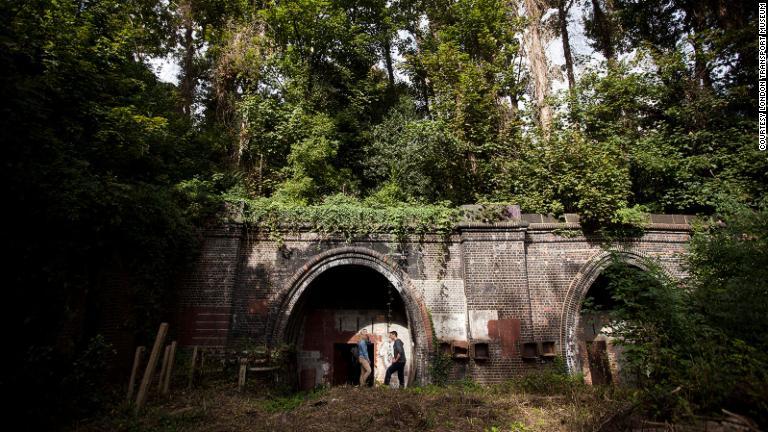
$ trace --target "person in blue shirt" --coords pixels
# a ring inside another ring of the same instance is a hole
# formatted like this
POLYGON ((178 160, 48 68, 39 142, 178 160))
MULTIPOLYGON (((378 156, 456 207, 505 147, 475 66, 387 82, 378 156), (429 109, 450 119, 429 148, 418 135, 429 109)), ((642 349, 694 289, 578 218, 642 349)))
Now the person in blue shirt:
POLYGON ((403 342, 397 337, 398 335, 396 331, 390 331, 389 336, 390 340, 393 341, 393 346, 394 356, 392 364, 388 368, 386 372, 384 384, 388 386, 393 373, 397 372, 399 387, 403 388, 405 384, 404 377, 404 367, 406 363, 406 359, 403 342))
POLYGON ((360 338, 357 344, 358 360, 361 367, 359 386, 365 386, 368 378, 371 373, 370 359, 368 355, 368 348, 367 346, 369 339, 367 328, 360 331, 360 338))

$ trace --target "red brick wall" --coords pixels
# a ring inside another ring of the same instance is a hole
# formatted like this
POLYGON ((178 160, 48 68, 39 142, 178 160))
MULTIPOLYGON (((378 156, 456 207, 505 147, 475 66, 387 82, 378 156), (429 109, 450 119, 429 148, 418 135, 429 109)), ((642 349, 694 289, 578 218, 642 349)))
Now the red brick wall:
MULTIPOLYGON (((284 309, 303 273, 322 270, 323 257, 337 250, 347 251, 353 256, 368 257, 400 280, 409 297, 406 304, 421 331, 410 324, 415 340, 420 342, 414 361, 420 362, 418 382, 425 382, 427 353, 431 337, 426 310, 444 320, 445 328, 435 328, 441 338, 488 343, 490 354, 488 361, 456 360, 454 377, 469 377, 481 382, 497 382, 539 367, 542 362, 524 362, 519 354, 524 342, 554 342, 558 353, 569 358, 575 371, 574 352, 568 348, 569 326, 575 325, 581 300, 592 277, 599 273, 604 252, 600 239, 582 235, 576 222, 559 223, 540 215, 523 215, 523 220, 492 225, 462 224, 448 240, 440 236, 413 237, 402 250, 394 237, 388 234, 373 235, 349 244, 339 237, 323 236, 311 232, 283 233, 282 245, 272 237, 251 231, 238 224, 231 224, 209 231, 195 271, 185 279, 180 303, 181 343, 188 345, 232 345, 244 340, 252 343, 277 345, 280 341, 272 340, 291 311, 284 309), (487 332, 481 321, 472 336, 470 316, 495 316, 488 321, 487 332)), ((674 277, 684 276, 680 264, 690 236, 687 217, 664 215, 664 223, 652 224, 641 238, 615 245, 633 258, 646 257, 655 259, 674 277)))
POLYGON ((243 226, 232 224, 208 231, 195 269, 184 280, 180 289, 178 321, 179 325, 179 341, 180 345, 223 346, 227 344, 232 322, 233 293, 236 281, 240 272, 240 249, 243 242, 243 226))

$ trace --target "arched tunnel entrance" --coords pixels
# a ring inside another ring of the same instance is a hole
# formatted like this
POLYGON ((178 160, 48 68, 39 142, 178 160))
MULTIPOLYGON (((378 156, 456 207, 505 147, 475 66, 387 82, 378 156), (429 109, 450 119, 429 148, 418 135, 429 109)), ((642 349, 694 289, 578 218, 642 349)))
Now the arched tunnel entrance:
POLYGON ((623 305, 621 299, 643 294, 659 283, 658 276, 675 278, 665 267, 657 267, 649 261, 648 257, 636 251, 622 250, 624 251, 603 251, 592 258, 581 268, 569 287, 563 306, 561 322, 561 341, 565 360, 570 373, 583 373, 586 382, 594 384, 607 383, 617 383, 631 378, 622 367, 623 359, 622 347, 616 343, 610 327, 611 321, 618 316, 612 312, 623 305), (617 286, 621 288, 621 295, 616 295, 617 286))
MULTIPOLYGON (((346 264, 329 268, 317 275, 300 295, 288 318, 283 336, 286 342, 296 347, 299 389, 310 389, 320 385, 333 385, 356 384, 359 378, 359 366, 350 350, 359 340, 361 330, 367 329, 370 336, 369 353, 373 369, 368 384, 383 383, 386 369, 392 360, 392 345, 388 338, 389 331, 395 330, 403 342, 408 360, 405 371, 406 384, 413 379, 413 339, 410 329, 407 311, 401 294, 383 274, 365 265, 346 264)), ((398 382, 395 376, 391 382, 398 382)))
POLYGON ((589 287, 580 305, 578 325, 576 333, 581 369, 586 383, 596 385, 611 384, 626 380, 626 372, 622 370, 623 356, 622 346, 617 344, 612 330, 618 318, 615 313, 617 309, 625 305, 624 301, 653 288, 652 284, 659 284, 648 272, 636 266, 621 262, 614 262, 601 271, 599 275, 589 287))
POLYGON ((620 366, 619 362, 621 353, 620 347, 614 344, 611 336, 610 327, 611 315, 617 305, 612 295, 610 275, 612 268, 608 267, 597 278, 589 288, 581 304, 579 320, 579 327, 577 331, 578 348, 582 367, 582 372, 587 383, 596 385, 607 384, 617 381, 620 366))

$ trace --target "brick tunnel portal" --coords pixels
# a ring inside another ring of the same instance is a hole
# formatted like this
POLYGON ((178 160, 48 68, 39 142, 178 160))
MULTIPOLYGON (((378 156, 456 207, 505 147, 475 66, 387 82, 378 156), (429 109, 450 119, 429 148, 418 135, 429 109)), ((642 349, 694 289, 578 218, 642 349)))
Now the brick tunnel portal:
POLYGON ((232 221, 206 229, 203 247, 194 270, 184 278, 178 306, 179 344, 224 349, 245 340, 274 350, 286 346, 298 353, 294 375, 303 388, 351 382, 354 371, 345 370, 339 359, 364 325, 373 335, 372 354, 376 380, 381 382, 387 359, 384 347, 388 329, 395 328, 405 343, 408 367, 406 385, 430 384, 430 356, 447 346, 452 356, 450 379, 468 378, 483 383, 499 382, 534 371, 557 356, 565 360, 570 373, 582 373, 590 379, 616 382, 622 375, 613 369, 610 339, 601 326, 582 314, 582 304, 604 270, 616 259, 645 271, 651 261, 672 280, 687 276, 682 264, 689 248, 691 215, 652 215, 641 236, 612 241, 607 251, 607 239, 582 231, 576 215, 565 215, 565 222, 546 215, 525 214, 499 223, 461 222, 448 235, 433 233, 401 237, 385 232, 370 233, 351 240, 338 234, 318 234, 309 228, 282 232, 279 240, 266 232, 251 232, 246 224, 232 221), (590 349, 603 374, 588 372, 590 349))
MULTIPOLYGON (((392 360, 392 347, 388 337, 389 332, 395 330, 406 348, 406 356, 411 358, 413 344, 405 305, 398 291, 386 277, 374 269, 360 265, 341 265, 324 271, 313 280, 302 294, 291 312, 284 335, 286 342, 297 347, 298 380, 300 389, 310 389, 318 385, 334 385, 357 384, 360 368, 350 350, 359 341, 361 329, 367 329, 370 336, 369 349, 372 371, 368 384, 383 383, 386 369, 392 360)), ((408 382, 413 368, 406 367, 405 375, 408 382)))

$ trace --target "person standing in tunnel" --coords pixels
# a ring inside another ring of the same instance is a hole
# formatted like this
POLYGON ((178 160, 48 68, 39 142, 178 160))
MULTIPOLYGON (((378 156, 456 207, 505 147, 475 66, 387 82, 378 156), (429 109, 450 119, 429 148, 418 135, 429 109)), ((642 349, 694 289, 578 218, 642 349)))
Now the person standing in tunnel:
POLYGON ((392 374, 397 372, 399 387, 404 388, 404 368, 406 363, 406 359, 403 342, 399 339, 396 331, 390 331, 389 336, 390 340, 393 341, 394 358, 392 364, 387 369, 384 382, 385 386, 389 385, 392 374))
POLYGON ((359 384, 361 387, 366 385, 367 380, 371 372, 370 359, 368 355, 368 345, 369 338, 367 329, 362 329, 360 333, 360 338, 357 344, 358 358, 361 367, 359 384))

